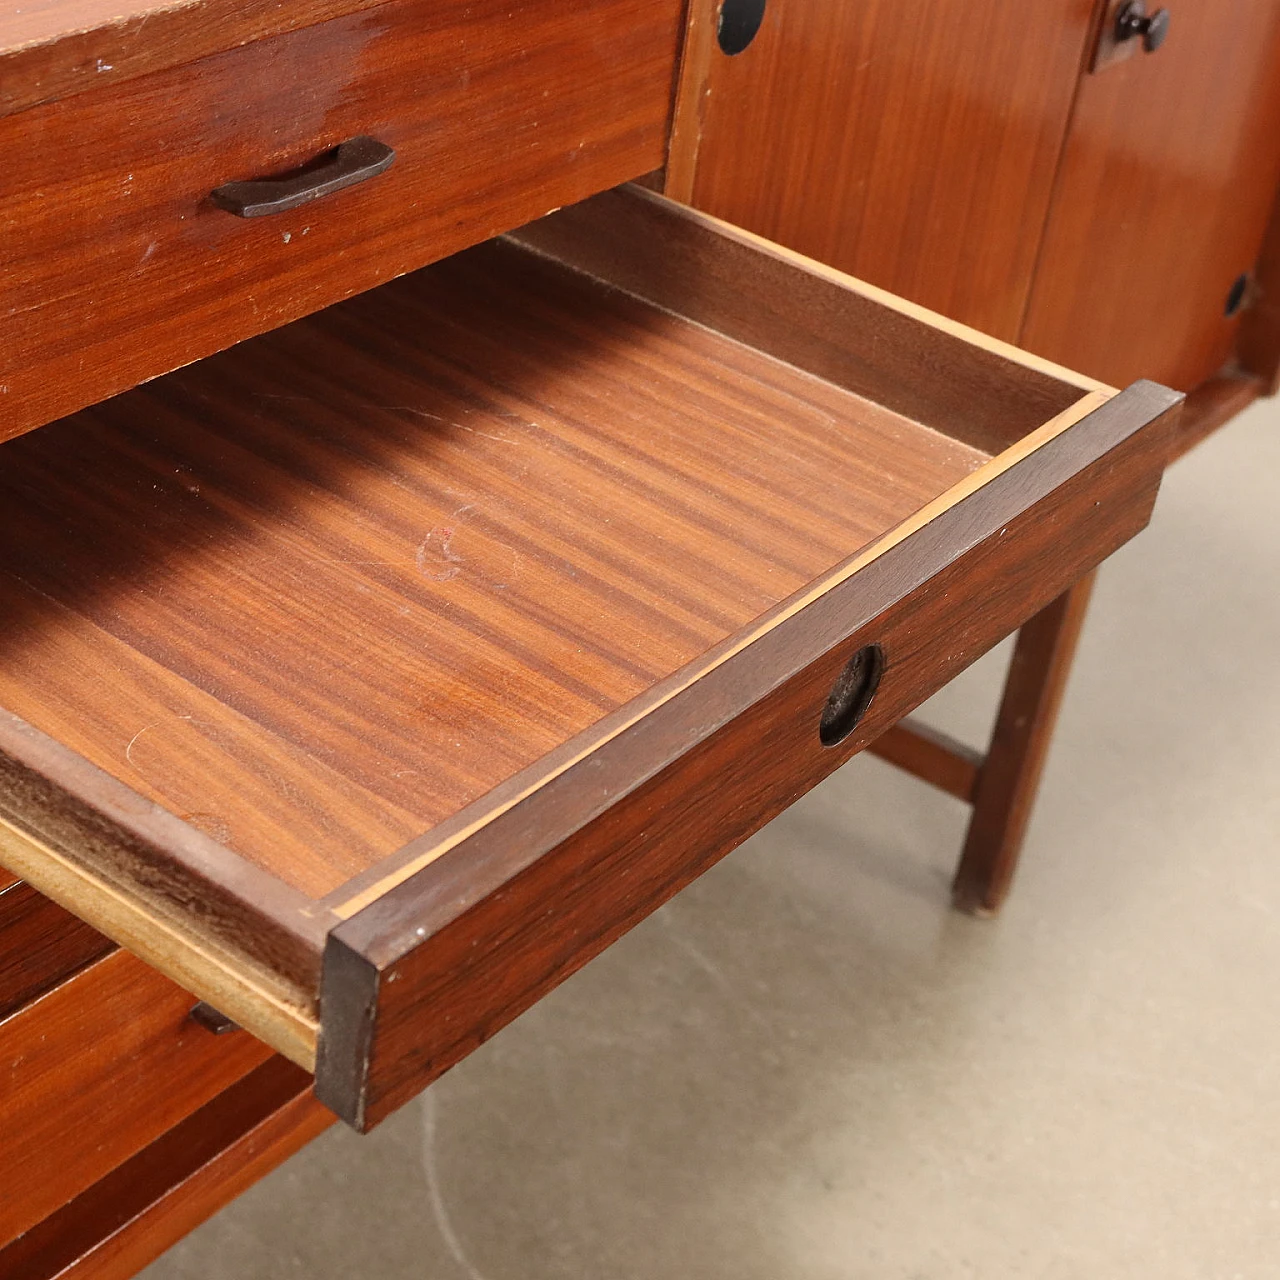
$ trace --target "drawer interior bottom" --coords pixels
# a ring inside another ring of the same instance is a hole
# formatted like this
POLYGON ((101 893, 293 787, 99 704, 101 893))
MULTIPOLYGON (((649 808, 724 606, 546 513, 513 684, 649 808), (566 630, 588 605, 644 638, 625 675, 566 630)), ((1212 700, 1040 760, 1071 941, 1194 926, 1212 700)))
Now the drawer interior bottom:
POLYGON ((987 460, 987 453, 678 316, 550 264, 515 244, 490 243, 5 445, 0 494, 0 704, 306 895, 322 897, 686 664, 928 503, 987 460))

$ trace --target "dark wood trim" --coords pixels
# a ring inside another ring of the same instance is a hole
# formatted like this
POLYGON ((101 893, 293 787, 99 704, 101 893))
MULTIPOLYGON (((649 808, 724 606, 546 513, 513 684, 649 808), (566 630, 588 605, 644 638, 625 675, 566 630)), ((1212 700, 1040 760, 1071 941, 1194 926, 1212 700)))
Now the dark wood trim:
POLYGON ((918 530, 794 614, 782 609, 775 626, 453 847, 332 931, 325 954, 317 1095, 357 1129, 371 1127, 903 715, 1139 530, 1148 520, 1167 448, 1165 429, 1182 397, 1140 382, 918 530), (863 726, 837 750, 818 749, 815 717, 852 644, 882 643, 889 667, 863 726), (770 743, 771 760, 760 764, 759 743, 770 743))
POLYGON ((0 1251, 0 1274, 12 1280, 89 1280, 127 1280, 192 1229, 328 1127, 334 1117, 311 1096, 309 1075, 277 1055, 0 1251))
POLYGON ((973 811, 953 886, 953 900, 960 909, 982 915, 996 912, 1009 891, 1045 763, 1093 585, 1092 573, 1052 602, 1021 628, 990 746, 978 777, 973 811))
POLYGON ((874 754, 899 768, 965 802, 972 803, 983 758, 981 753, 956 739, 922 722, 909 718, 892 727, 867 748, 874 754))

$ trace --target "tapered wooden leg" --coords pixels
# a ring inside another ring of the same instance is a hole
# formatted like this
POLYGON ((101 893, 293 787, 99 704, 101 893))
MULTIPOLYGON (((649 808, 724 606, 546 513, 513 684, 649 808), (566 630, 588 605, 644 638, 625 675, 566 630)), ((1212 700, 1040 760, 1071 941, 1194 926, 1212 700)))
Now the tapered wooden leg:
POLYGON ((1037 614, 1020 629, 990 747, 978 772, 973 799, 974 808, 952 889, 956 907, 977 914, 995 913, 1003 903, 1015 872, 1095 578, 1092 573, 1037 614))

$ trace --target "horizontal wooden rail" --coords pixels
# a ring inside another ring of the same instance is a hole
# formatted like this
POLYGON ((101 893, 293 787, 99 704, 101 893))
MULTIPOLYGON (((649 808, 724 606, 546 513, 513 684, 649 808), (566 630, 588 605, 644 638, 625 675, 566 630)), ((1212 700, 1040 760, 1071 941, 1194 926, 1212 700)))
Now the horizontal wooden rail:
POLYGON ((869 751, 901 769, 967 803, 973 803, 978 777, 984 758, 981 753, 956 739, 917 720, 908 718, 893 727, 869 746, 869 751))

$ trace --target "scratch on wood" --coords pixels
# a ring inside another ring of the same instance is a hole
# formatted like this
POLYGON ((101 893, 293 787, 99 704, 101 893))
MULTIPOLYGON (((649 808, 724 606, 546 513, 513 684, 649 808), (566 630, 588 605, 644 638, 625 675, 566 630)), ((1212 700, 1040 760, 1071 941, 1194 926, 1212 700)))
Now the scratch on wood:
MULTIPOLYGON (((164 722, 159 721, 146 724, 134 735, 126 746, 125 755, 126 761, 134 767, 138 767, 131 754, 135 746, 144 734, 157 727, 164 722)), ((189 722, 194 722, 194 716, 187 714, 183 714, 176 717, 176 719, 189 722)))
POLYGON ((453 527, 438 526, 433 528, 420 545, 416 554, 416 564, 423 576, 435 581, 443 582, 453 579, 460 571, 461 558, 451 547, 455 531, 453 527))
POLYGON ((389 406, 392 410, 407 412, 419 417, 442 423, 448 426, 501 443, 514 444, 519 442, 506 437, 485 432, 457 420, 451 419, 408 405, 389 406))

